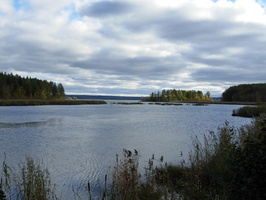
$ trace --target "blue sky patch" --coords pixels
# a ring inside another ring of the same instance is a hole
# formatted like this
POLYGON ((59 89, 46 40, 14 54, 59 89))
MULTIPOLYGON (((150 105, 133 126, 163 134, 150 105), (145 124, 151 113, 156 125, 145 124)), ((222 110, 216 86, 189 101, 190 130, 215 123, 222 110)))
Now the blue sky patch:
POLYGON ((13 0, 13 5, 16 10, 27 9, 31 8, 30 7, 30 5, 27 1, 23 0, 13 0))

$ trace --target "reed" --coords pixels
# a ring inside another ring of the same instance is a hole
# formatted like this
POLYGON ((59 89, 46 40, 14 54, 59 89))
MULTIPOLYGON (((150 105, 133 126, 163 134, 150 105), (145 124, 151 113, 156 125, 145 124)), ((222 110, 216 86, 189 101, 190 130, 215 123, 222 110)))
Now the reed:
POLYGON ((132 151, 124 149, 123 152, 123 157, 120 161, 117 154, 116 161, 116 165, 114 168, 111 187, 109 188, 108 195, 105 199, 122 200, 141 200, 147 199, 158 200, 163 197, 165 192, 163 187, 157 184, 156 178, 158 175, 157 170, 157 166, 155 166, 154 162, 160 162, 160 167, 162 166, 163 158, 156 160, 153 155, 151 159, 150 158, 148 164, 145 168, 145 174, 141 174, 139 168, 139 155, 137 150, 132 151))
POLYGON ((180 165, 166 167, 160 170, 161 178, 159 183, 166 184, 170 189, 174 189, 179 199, 197 199, 201 200, 210 199, 232 200, 237 199, 241 199, 245 200, 252 199, 266 199, 265 187, 266 181, 263 177, 265 176, 266 172, 265 166, 266 162, 266 116, 264 115, 254 121, 250 124, 237 129, 231 127, 227 121, 222 128, 219 128, 217 133, 212 132, 204 136, 204 141, 202 144, 197 137, 194 138, 193 149, 190 153, 189 161, 186 165, 184 160, 180 165))
POLYGON ((2 166, 3 172, 3 176, 1 179, 1 200, 8 199, 13 199, 44 200, 57 199, 55 193, 55 188, 52 184, 50 178, 50 174, 47 168, 42 167, 42 164, 36 162, 30 157, 26 157, 26 161, 19 164, 19 169, 12 168, 4 161, 2 166))

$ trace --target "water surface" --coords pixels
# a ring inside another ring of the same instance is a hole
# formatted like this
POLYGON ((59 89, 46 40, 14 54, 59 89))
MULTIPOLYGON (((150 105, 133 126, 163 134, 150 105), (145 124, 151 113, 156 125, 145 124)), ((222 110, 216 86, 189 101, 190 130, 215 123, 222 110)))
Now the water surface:
MULTIPOLYGON (((211 131, 215 131, 227 121, 233 126, 237 127, 249 123, 251 119, 231 116, 232 110, 241 107, 237 105, 222 105, 194 106, 191 104, 185 104, 181 106, 137 105, 120 105, 109 103, 105 105, 33 106, 0 107, 0 145, 1 149, 0 162, 3 162, 5 152, 7 158, 7 162, 15 166, 27 156, 40 160, 47 165, 51 173, 52 179, 57 186, 58 196, 64 199, 73 199, 72 192, 72 187, 77 188, 86 184, 89 180, 96 195, 101 185, 105 175, 111 172, 114 165, 116 153, 121 154, 123 148, 139 151, 141 155, 140 160, 142 166, 146 165, 146 161, 154 154, 159 158, 162 154, 166 162, 177 163, 180 159, 180 151, 186 156, 191 147, 191 137, 196 134, 199 138, 211 131)), ((81 196, 86 197, 85 190, 82 186, 80 190, 81 196)))

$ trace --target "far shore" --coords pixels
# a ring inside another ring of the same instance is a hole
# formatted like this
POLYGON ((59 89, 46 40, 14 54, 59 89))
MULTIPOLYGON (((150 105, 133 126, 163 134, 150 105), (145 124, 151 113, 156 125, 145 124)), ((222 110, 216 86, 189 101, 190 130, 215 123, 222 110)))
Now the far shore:
MULTIPOLYGON (((74 99, 68 99, 58 100, 52 99, 52 100, 32 99, 0 99, 0 106, 28 106, 49 105, 72 105, 93 104, 107 104, 107 102, 103 100, 94 100, 74 99)), ((149 103, 154 103, 171 105, 183 103, 200 104, 204 105, 209 104, 216 104, 237 105, 258 105, 258 102, 233 102, 213 101, 175 101, 173 102, 150 102, 149 103)), ((147 101, 140 101, 136 104, 141 104, 145 102, 148 103, 147 101)), ((260 102, 259 104, 265 105, 266 103, 266 102, 260 102)), ((121 101, 120 104, 124 104, 121 101)), ((124 103, 127 104, 129 103, 124 103)))
MULTIPOLYGON (((210 104, 221 104, 236 105, 258 105, 258 103, 256 102, 233 102, 217 101, 187 101, 183 102, 179 102, 182 103, 195 103, 210 104)), ((262 102, 259 104, 266 104, 266 102, 262 102)))
MULTIPOLYGON (((187 104, 185 103, 200 104, 219 104, 236 105, 258 105, 258 104, 257 102, 233 102, 217 101, 175 101, 171 102, 150 102, 153 103, 159 103, 170 104, 183 103, 187 104)), ((266 102, 259 102, 261 103, 258 103, 263 105, 266 104, 266 102)), ((149 102, 147 101, 141 101, 144 102, 149 102)))
POLYGON ((48 105, 74 105, 91 104, 108 104, 104 101, 100 100, 51 100, 33 99, 0 99, 0 106, 29 106, 48 105))

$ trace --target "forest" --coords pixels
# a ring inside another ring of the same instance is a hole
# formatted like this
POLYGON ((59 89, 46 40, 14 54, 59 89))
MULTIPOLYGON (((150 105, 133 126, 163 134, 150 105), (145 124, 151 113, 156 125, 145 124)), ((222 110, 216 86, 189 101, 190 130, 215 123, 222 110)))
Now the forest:
POLYGON ((46 100, 47 99, 61 99, 65 98, 65 91, 63 86, 61 83, 57 84, 51 81, 49 82, 45 80, 41 80, 36 78, 27 77, 25 78, 18 75, 8 74, 4 72, 0 72, 0 99, 42 99, 46 100))
POLYGON ((183 101, 211 101, 210 92, 206 92, 204 95, 202 91, 188 90, 181 90, 171 89, 169 90, 163 90, 160 92, 161 91, 151 93, 149 96, 143 99, 145 101, 160 102, 164 102, 183 101))
POLYGON ((222 95, 222 100, 224 101, 233 102, 255 102, 259 103, 262 102, 266 102, 266 83, 258 83, 254 84, 243 84, 235 86, 232 86, 225 90, 222 95))

